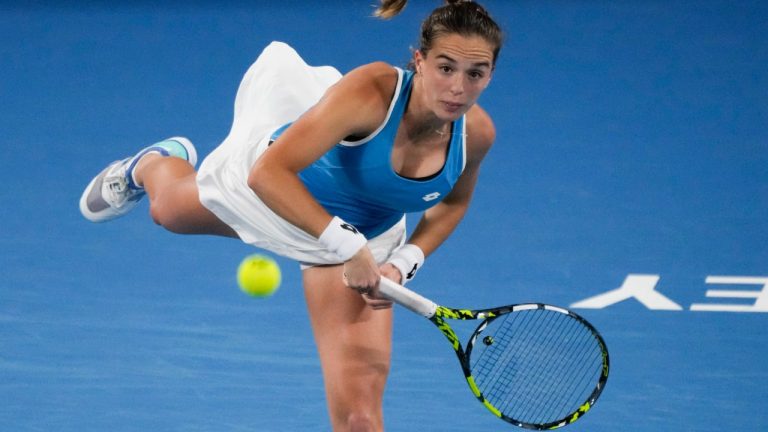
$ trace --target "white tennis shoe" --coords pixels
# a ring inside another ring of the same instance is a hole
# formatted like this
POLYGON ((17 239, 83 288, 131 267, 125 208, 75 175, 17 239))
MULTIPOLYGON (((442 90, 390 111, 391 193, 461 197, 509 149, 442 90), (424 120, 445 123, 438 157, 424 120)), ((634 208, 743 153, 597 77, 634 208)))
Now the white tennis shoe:
POLYGON ((86 219, 95 222, 105 222, 119 217, 131 211, 145 194, 145 190, 136 184, 133 174, 134 169, 141 157, 152 152, 166 156, 177 157, 188 161, 193 167, 197 163, 197 154, 193 145, 187 138, 179 137, 172 137, 147 147, 132 157, 113 162, 109 165, 89 183, 82 195, 80 201, 80 211, 86 219))

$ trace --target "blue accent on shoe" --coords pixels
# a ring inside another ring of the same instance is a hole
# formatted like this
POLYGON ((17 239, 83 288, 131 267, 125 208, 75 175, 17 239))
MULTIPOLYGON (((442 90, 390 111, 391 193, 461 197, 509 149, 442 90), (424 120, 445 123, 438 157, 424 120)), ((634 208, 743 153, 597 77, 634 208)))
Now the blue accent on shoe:
POLYGON ((126 171, 126 176, 128 184, 128 187, 134 190, 143 190, 143 187, 136 185, 134 179, 133 172, 138 162, 142 157, 148 153, 153 152, 159 153, 163 156, 169 156, 170 153, 165 148, 158 146, 154 145, 144 149, 134 156, 131 161, 126 171))

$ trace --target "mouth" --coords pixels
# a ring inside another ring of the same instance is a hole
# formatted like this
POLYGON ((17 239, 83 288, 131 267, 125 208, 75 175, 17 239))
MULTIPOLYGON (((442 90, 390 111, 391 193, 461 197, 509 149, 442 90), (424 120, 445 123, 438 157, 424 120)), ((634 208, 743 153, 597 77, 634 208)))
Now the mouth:
POLYGON ((464 104, 460 103, 456 103, 452 102, 442 101, 442 103, 445 109, 450 112, 454 112, 458 111, 464 107, 464 104))

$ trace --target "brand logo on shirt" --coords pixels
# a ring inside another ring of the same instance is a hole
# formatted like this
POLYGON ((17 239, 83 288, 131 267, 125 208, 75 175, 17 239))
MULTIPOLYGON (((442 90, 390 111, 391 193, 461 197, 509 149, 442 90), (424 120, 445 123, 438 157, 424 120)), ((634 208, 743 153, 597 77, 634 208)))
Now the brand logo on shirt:
POLYGON ((441 194, 438 192, 432 192, 434 193, 430 193, 422 197, 423 200, 427 202, 437 199, 441 194))

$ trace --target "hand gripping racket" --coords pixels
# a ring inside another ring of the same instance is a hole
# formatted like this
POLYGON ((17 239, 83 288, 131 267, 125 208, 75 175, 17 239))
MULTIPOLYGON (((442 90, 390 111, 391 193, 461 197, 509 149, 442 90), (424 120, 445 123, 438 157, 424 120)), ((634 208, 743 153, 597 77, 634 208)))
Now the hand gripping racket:
POLYGON ((482 310, 453 309, 438 305, 430 300, 383 277, 379 287, 380 294, 433 322, 453 346, 471 391, 484 406, 499 418, 522 428, 538 430, 555 429, 574 422, 590 410, 605 387, 609 371, 609 357, 606 345, 596 329, 582 317, 563 308, 537 303, 512 305, 482 310), (464 348, 446 319, 481 320, 464 348))

